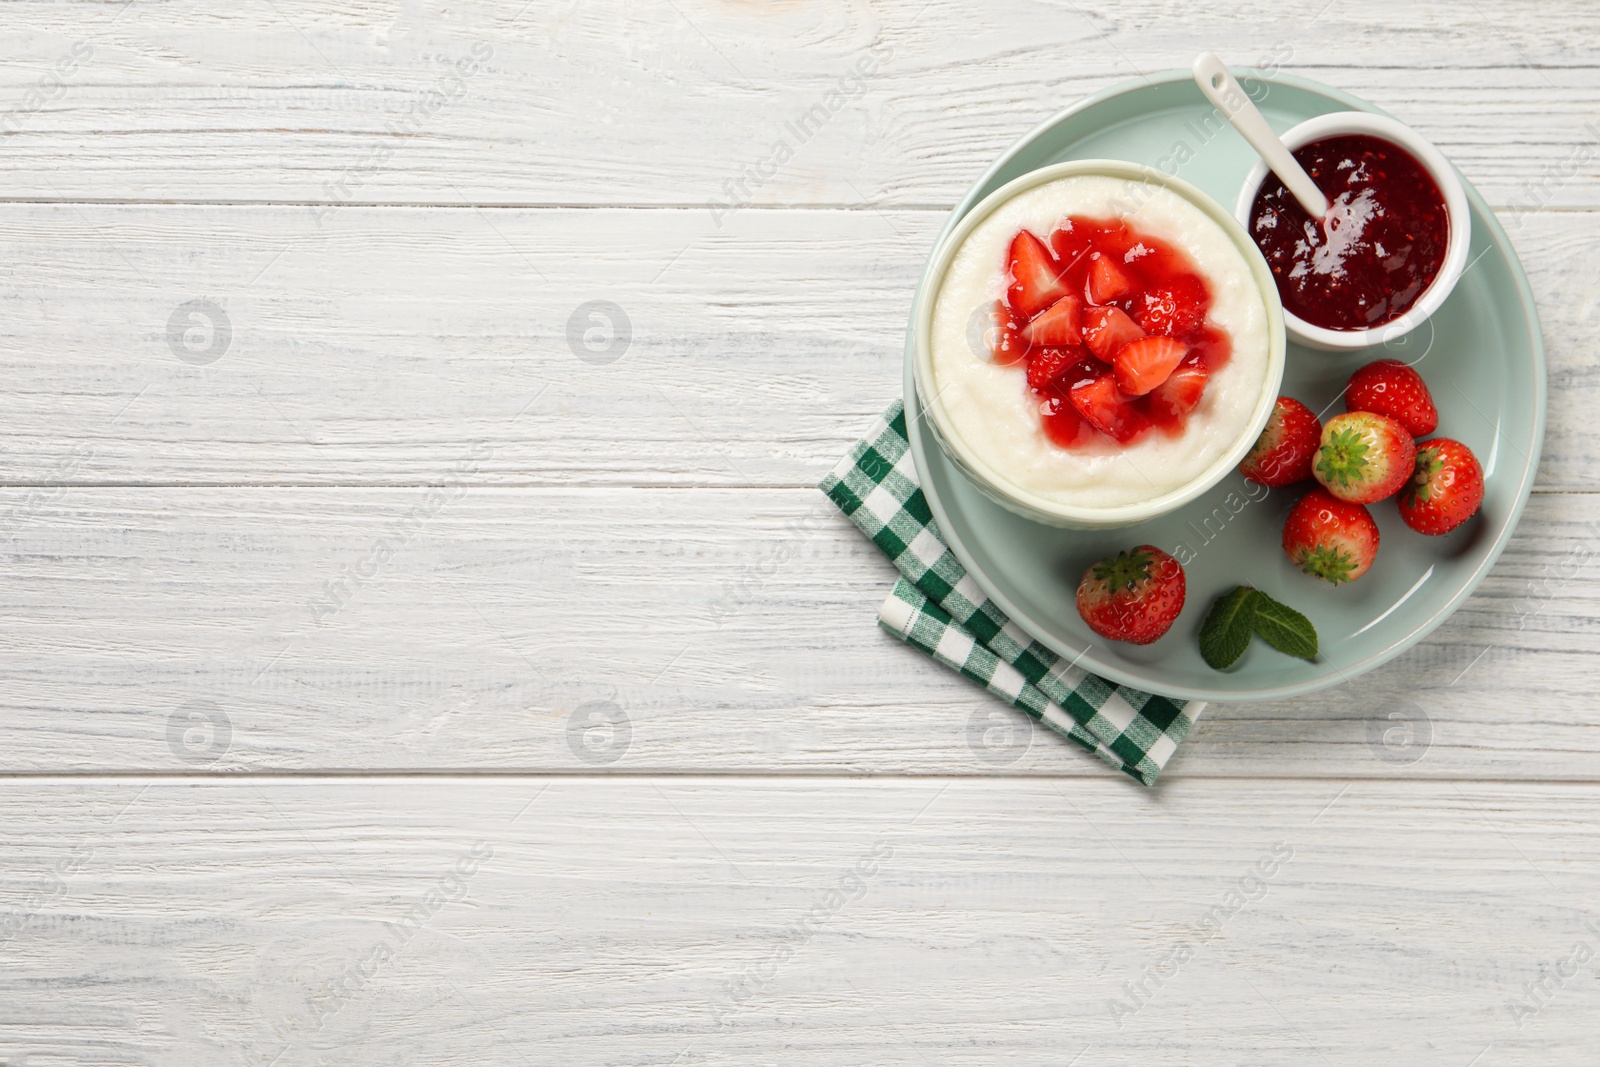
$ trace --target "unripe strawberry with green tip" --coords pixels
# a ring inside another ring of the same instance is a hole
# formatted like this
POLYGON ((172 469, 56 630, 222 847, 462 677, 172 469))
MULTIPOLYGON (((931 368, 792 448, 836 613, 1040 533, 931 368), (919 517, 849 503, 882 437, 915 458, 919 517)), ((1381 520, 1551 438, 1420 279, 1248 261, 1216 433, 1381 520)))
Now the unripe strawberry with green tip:
POLYGON ((1175 558, 1152 545, 1142 545, 1094 563, 1084 574, 1077 589, 1076 604, 1081 616, 1094 632, 1109 639, 1142 645, 1154 642, 1167 632, 1182 610, 1186 594, 1186 580, 1182 567, 1175 558))
POLYGON ((1350 412, 1330 418, 1323 429, 1320 448, 1313 466, 1313 475, 1330 494, 1349 503, 1366 504, 1381 500, 1395 494, 1414 472, 1416 446, 1412 437, 1399 422, 1386 416, 1368 412, 1350 412))
POLYGON ((1427 535, 1441 535, 1457 528, 1479 510, 1484 496, 1484 480, 1481 467, 1472 451, 1459 441, 1446 438, 1436 438, 1418 444, 1413 477, 1405 484, 1398 500, 1399 514, 1408 527, 1427 535))
POLYGON ((1355 580, 1367 572, 1375 559, 1379 542, 1379 529, 1365 507, 1338 499, 1321 487, 1307 493, 1291 510, 1284 527, 1282 543, 1287 556, 1306 574, 1338 585, 1355 580))

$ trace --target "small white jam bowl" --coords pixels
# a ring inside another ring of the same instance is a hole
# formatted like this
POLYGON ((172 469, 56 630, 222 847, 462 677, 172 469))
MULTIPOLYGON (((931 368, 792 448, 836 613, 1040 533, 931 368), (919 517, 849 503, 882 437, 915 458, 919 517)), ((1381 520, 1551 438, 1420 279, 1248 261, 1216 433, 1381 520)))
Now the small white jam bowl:
MULTIPOLYGON (((1302 346, 1325 351, 1350 351, 1385 344, 1405 335, 1432 315, 1449 296, 1465 268, 1471 236, 1470 208, 1461 181, 1447 159, 1430 143, 1406 125, 1390 117, 1371 113, 1350 111, 1322 115, 1299 124, 1280 136, 1291 151, 1325 138, 1344 135, 1369 135, 1392 143, 1408 151, 1432 177, 1445 201, 1449 230, 1445 258, 1435 278, 1405 314, 1382 325, 1360 330, 1334 330, 1308 323, 1285 308, 1282 314, 1289 337, 1302 346)), ((1259 160, 1247 176, 1235 207, 1235 218, 1249 231, 1252 209, 1260 187, 1269 172, 1264 161, 1259 160)))
MULTIPOLYGON (((942 450, 981 492, 999 504, 1024 517, 1051 526, 1078 529, 1104 529, 1126 527, 1148 521, 1194 501, 1233 471, 1256 441, 1270 417, 1280 389, 1285 364, 1286 342, 1280 299, 1265 259, 1241 226, 1225 208, 1195 186, 1147 166, 1117 160, 1091 159, 1054 164, 1028 173, 995 190, 966 214, 935 252, 924 273, 912 311, 915 351, 913 371, 921 408, 942 450), (938 393, 933 388, 932 321, 944 279, 960 247, 977 226, 1002 205, 1025 191, 1064 178, 1085 175, 1103 176, 1162 186, 1195 205, 1221 228, 1244 258, 1263 303, 1268 329, 1268 358, 1266 371, 1252 415, 1228 450, 1191 482, 1149 500, 1110 507, 1088 507, 1060 503, 1017 486, 957 433, 938 393)), ((907 417, 920 417, 914 407, 907 417)))

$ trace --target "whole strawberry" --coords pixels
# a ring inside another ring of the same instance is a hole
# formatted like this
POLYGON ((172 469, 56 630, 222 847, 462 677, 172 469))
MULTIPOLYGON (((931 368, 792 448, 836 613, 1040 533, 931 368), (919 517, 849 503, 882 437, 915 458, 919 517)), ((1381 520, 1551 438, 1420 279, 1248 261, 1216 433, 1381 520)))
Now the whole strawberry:
POLYGON ((1349 503, 1366 504, 1381 500, 1396 493, 1414 471, 1415 445, 1413 438, 1399 422, 1387 416, 1366 412, 1351 412, 1332 417, 1323 428, 1320 447, 1313 466, 1314 477, 1334 496, 1349 503))
POLYGON ((1310 490, 1292 509, 1285 523, 1282 543, 1286 554, 1305 573, 1336 585, 1355 580, 1363 575, 1373 563, 1379 545, 1379 529, 1365 507, 1340 500, 1321 488, 1310 490))
POLYGON ((1322 425, 1315 415, 1302 403, 1292 398, 1279 396, 1265 429, 1238 468, 1244 477, 1259 484, 1271 487, 1286 486, 1312 477, 1312 464, 1320 446, 1322 425))
POLYGON ((1088 568, 1080 582, 1076 597, 1079 613, 1094 632, 1109 639, 1142 645, 1154 642, 1167 632, 1183 608, 1186 592, 1186 581, 1182 567, 1172 556, 1151 545, 1142 545, 1102 560, 1088 568))
POLYGON ((1363 366, 1351 376, 1345 393, 1348 411, 1363 411, 1387 416, 1397 421, 1415 438, 1434 432, 1438 424, 1438 415, 1431 393, 1421 377, 1412 367, 1394 359, 1384 359, 1363 366))
POLYGON ((1442 535, 1458 527, 1478 511, 1484 497, 1484 481, 1481 467, 1474 454, 1464 444, 1449 438, 1437 438, 1418 444, 1414 476, 1405 485, 1398 500, 1400 516, 1409 528, 1428 535, 1442 535))

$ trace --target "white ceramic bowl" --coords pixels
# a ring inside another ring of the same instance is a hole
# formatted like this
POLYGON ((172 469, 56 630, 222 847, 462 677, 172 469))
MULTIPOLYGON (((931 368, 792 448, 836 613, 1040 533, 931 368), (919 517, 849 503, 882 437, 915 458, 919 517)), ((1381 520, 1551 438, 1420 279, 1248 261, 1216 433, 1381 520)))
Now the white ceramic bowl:
POLYGON ((1077 160, 1041 168, 1002 186, 972 208, 933 255, 921 281, 912 312, 915 345, 914 376, 922 408, 941 448, 982 492, 1001 505, 1029 519, 1054 526, 1085 529, 1125 527, 1147 521, 1193 501, 1234 470, 1264 429, 1282 384, 1286 342, 1280 299, 1265 259, 1238 222, 1220 204, 1194 186, 1150 167, 1118 160, 1077 160), (1051 500, 1016 485, 956 433, 939 394, 929 386, 934 380, 931 339, 933 315, 947 271, 964 241, 997 207, 1024 192, 1061 178, 1096 175, 1162 186, 1196 206, 1225 232, 1247 263, 1266 312, 1268 344, 1267 370, 1251 417, 1231 446, 1192 481, 1150 500, 1108 507, 1075 506, 1051 500))
MULTIPOLYGON (((1449 296, 1465 268, 1471 234, 1470 213, 1464 189, 1452 166, 1437 149, 1408 126, 1388 116, 1354 111, 1330 113, 1307 120, 1280 136, 1291 151, 1327 137, 1362 134, 1373 136, 1400 146, 1417 159, 1434 180, 1445 200, 1449 229, 1445 258, 1436 277, 1406 313, 1384 324, 1364 330, 1335 330, 1313 325, 1284 308, 1283 319, 1290 338, 1303 346, 1326 351, 1349 351, 1384 344, 1400 338, 1427 319, 1449 296)), ((1248 230, 1254 200, 1269 170, 1264 161, 1258 160, 1245 181, 1234 209, 1237 220, 1248 230)))

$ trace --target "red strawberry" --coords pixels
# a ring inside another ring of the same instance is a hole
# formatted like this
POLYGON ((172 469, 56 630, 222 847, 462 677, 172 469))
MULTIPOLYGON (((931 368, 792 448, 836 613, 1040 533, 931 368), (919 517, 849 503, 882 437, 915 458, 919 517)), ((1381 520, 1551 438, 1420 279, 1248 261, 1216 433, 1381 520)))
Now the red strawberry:
POLYGON ((1061 275, 1059 266, 1048 248, 1028 230, 1021 230, 1010 245, 1009 265, 1013 281, 1008 289, 1007 299, 1012 309, 1030 319, 1048 308, 1068 292, 1061 275))
POLYGON ((1306 494, 1291 510, 1285 524, 1282 545, 1289 558, 1307 574, 1337 585, 1360 578, 1370 567, 1378 549, 1380 531, 1365 507, 1337 499, 1324 489, 1316 487, 1306 494))
POLYGON ((1057 376, 1052 388, 1065 400, 1070 401, 1070 389, 1081 384, 1092 382, 1105 373, 1105 365, 1101 364, 1080 347, 1074 350, 1076 360, 1057 376))
POLYGON ((1401 519, 1412 529, 1427 535, 1441 535, 1455 529, 1478 511, 1484 497, 1484 480, 1481 466, 1473 453, 1464 444, 1449 438, 1436 438, 1417 445, 1415 473, 1402 490, 1398 502, 1401 519))
POLYGON ((1107 373, 1092 381, 1081 383, 1071 388, 1070 397, 1073 404, 1094 427, 1120 443, 1127 443, 1146 428, 1146 420, 1117 389, 1113 375, 1107 373))
POLYGON ((1209 374, 1205 364, 1197 359, 1190 357, 1180 364, 1164 382, 1149 393, 1149 405, 1155 413, 1175 417, 1183 415, 1195 408, 1201 400, 1209 374))
POLYGON ((1067 391, 1058 382, 1047 390, 1040 404, 1039 411, 1044 430, 1051 442, 1064 449, 1070 449, 1082 446, 1099 437, 1098 432, 1083 418, 1070 401, 1067 391))
POLYGON ((1438 427, 1438 414, 1430 392, 1420 375, 1411 367, 1397 360, 1383 359, 1363 366, 1350 377, 1346 393, 1347 410, 1370 412, 1387 416, 1397 421, 1415 438, 1432 433, 1438 427))
POLYGON ((1031 345, 1078 345, 1083 341, 1079 320, 1080 299, 1070 294, 1063 296, 1031 322, 1023 331, 1024 340, 1031 345))
POLYGON ((1323 428, 1319 420, 1304 404, 1292 398, 1279 396, 1265 429, 1238 469, 1248 479, 1264 486, 1281 487, 1313 477, 1312 465, 1320 446, 1323 428))
POLYGON ((1092 307, 1084 309, 1082 316, 1084 341, 1097 358, 1109 364, 1117 352, 1125 345, 1146 336, 1144 332, 1126 313, 1115 307, 1092 307))
POLYGON ((993 326, 984 334, 994 363, 1000 365, 1013 365, 1027 356, 1029 346, 1022 336, 1023 323, 1004 302, 996 300, 991 313, 993 326))
POLYGON ((1167 336, 1187 336, 1197 331, 1204 323, 1211 298, 1205 282, 1196 275, 1179 275, 1163 285, 1152 289, 1133 303, 1134 317, 1141 327, 1151 334, 1167 336))
POLYGON ((1365 504, 1381 500, 1397 492, 1414 472, 1416 444, 1400 423, 1386 416, 1367 412, 1350 412, 1334 416, 1325 425, 1313 471, 1314 476, 1333 496, 1352 503, 1365 504))
MULTIPOLYGON (((1029 387, 1035 391, 1041 391, 1052 382, 1059 378, 1077 363, 1092 363, 1081 348, 1043 347, 1031 349, 1028 361, 1027 380, 1029 387)), ((1095 377, 1097 371, 1079 377, 1095 377)))
POLYGON ((1133 286, 1127 275, 1107 255, 1101 254, 1094 259, 1090 267, 1087 284, 1088 299, 1094 304, 1105 304, 1112 300, 1129 292, 1133 286))
POLYGON ((1188 346, 1178 341, 1164 337, 1146 337, 1123 346, 1114 356, 1114 368, 1117 385, 1124 394, 1141 397, 1166 381, 1188 352, 1188 346))
POLYGON ((1064 272, 1074 267, 1096 249, 1093 234, 1069 219, 1051 234, 1049 244, 1059 263, 1063 265, 1064 272))
POLYGON ((1087 569, 1075 594, 1079 614, 1094 632, 1108 639, 1142 645, 1153 643, 1167 632, 1183 609, 1186 593, 1186 579, 1181 565, 1170 555, 1151 545, 1142 545, 1100 561, 1087 569))

